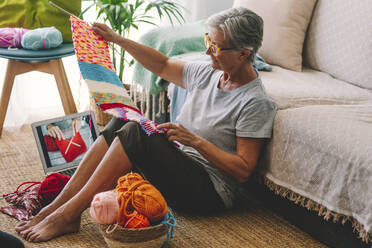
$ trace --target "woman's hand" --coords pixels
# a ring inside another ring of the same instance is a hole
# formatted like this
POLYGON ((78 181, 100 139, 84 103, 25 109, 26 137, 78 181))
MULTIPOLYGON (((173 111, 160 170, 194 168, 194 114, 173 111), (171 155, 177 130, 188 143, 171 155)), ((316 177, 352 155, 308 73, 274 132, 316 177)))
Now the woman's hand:
POLYGON ((168 129, 167 133, 166 134, 168 140, 171 141, 176 141, 184 145, 193 147, 195 148, 201 139, 200 137, 194 134, 180 124, 169 123, 165 123, 157 126, 157 129, 161 129, 164 128, 168 129))
POLYGON ((63 133, 59 127, 51 124, 50 123, 47 127, 48 133, 50 136, 54 138, 58 138, 59 140, 64 139, 66 138, 64 137, 63 133))
POLYGON ((72 121, 72 125, 73 137, 78 131, 79 133, 79 131, 81 127, 81 120, 78 118, 74 119, 72 121))
POLYGON ((97 23, 95 22, 93 25, 93 31, 99 35, 103 37, 102 38, 109 42, 112 42, 117 43, 117 42, 120 37, 120 35, 119 35, 106 25, 107 24, 97 23))

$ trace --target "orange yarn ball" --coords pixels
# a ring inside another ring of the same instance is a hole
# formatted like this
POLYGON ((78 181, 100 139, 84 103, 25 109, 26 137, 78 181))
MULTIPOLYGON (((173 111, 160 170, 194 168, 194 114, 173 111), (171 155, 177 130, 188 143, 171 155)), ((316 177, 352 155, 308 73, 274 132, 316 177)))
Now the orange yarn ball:
POLYGON ((142 228, 150 226, 150 223, 147 217, 142 214, 139 213, 135 211, 135 215, 128 219, 124 227, 129 228, 142 228))
POLYGON ((125 221, 135 215, 134 210, 141 214, 145 215, 150 221, 157 221, 162 220, 168 211, 167 203, 161 193, 149 182, 143 179, 139 174, 135 173, 129 173, 119 179, 116 190, 118 197, 120 207, 117 219, 117 224, 123 225, 125 221))

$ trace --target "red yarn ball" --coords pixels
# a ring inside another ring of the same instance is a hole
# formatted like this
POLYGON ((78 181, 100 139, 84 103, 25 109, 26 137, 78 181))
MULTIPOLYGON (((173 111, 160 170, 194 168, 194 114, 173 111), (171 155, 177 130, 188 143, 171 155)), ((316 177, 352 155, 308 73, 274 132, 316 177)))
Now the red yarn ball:
POLYGON ((150 226, 150 223, 147 217, 146 216, 135 211, 136 213, 136 214, 128 219, 124 227, 129 228, 142 228, 150 226))
POLYGON ((38 190, 38 197, 40 201, 41 201, 43 206, 45 206, 52 202, 58 195, 62 190, 69 180, 70 178, 69 176, 58 173, 51 173, 53 174, 48 175, 41 184, 39 189, 38 190))

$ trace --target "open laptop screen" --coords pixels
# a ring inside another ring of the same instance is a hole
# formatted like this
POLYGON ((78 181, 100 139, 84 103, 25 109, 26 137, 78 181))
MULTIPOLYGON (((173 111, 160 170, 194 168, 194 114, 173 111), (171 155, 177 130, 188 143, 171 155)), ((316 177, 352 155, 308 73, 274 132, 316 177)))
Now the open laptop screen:
POLYGON ((74 114, 52 119, 36 122, 31 125, 45 173, 56 172, 75 167, 80 163, 86 153, 98 136, 98 127, 95 120, 94 114, 90 111, 74 114))

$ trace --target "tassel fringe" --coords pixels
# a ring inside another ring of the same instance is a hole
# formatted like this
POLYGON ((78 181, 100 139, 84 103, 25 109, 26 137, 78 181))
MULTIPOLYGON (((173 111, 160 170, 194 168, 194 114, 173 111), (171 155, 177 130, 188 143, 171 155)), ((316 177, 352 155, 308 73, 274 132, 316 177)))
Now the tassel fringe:
POLYGON ((368 243, 372 242, 372 234, 368 233, 364 228, 362 224, 360 224, 357 220, 352 217, 341 214, 339 214, 328 209, 324 206, 312 200, 298 194, 290 190, 276 184, 267 178, 260 179, 261 183, 262 182, 272 191, 276 194, 282 196, 280 197, 286 198, 300 206, 304 207, 309 210, 317 212, 319 216, 322 216, 325 220, 329 221, 333 221, 335 223, 340 223, 343 225, 348 222, 350 222, 353 228, 353 231, 358 233, 360 238, 363 242, 368 243))
POLYGON ((150 94, 145 88, 134 82, 132 82, 130 89, 130 97, 137 103, 139 103, 139 108, 145 117, 153 121, 155 121, 155 117, 160 117, 161 115, 166 113, 166 99, 167 95, 165 90, 162 91, 158 94, 150 94), (151 112, 150 114, 150 110, 151 108, 151 112), (158 102, 157 100, 158 97, 158 102))

